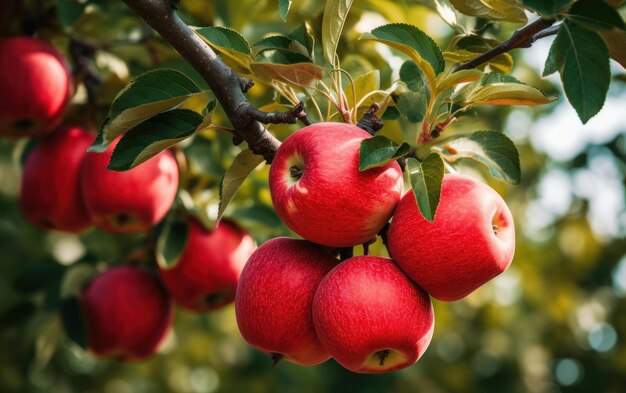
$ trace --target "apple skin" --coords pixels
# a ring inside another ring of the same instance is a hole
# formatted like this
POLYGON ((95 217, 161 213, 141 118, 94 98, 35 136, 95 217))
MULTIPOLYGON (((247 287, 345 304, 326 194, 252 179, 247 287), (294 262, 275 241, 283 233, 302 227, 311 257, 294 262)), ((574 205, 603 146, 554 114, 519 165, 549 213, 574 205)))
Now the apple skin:
POLYGON ((21 179, 20 206, 23 215, 30 223, 42 229, 52 229, 69 232, 80 232, 91 225, 91 220, 84 203, 79 181, 79 176, 82 162, 87 150, 95 136, 92 132, 78 126, 63 126, 37 143, 27 157, 21 179))
POLYGON ((273 205, 278 215, 288 227, 307 240, 326 246, 337 247, 346 247, 364 243, 373 238, 388 221, 401 197, 403 188, 403 178, 401 169, 395 161, 381 167, 359 172, 359 153, 361 141, 372 136, 354 125, 339 123, 320 123, 305 127, 291 135, 282 143, 271 165, 269 176, 269 184, 273 205), (291 176, 290 170, 293 166, 303 170, 300 179, 291 176))
POLYGON ((351 371, 359 373, 383 373, 407 367, 415 363, 426 350, 431 340, 434 328, 434 313, 429 296, 412 282, 390 259, 372 256, 359 256, 347 259, 327 274, 319 285, 313 301, 313 318, 316 331, 321 342, 339 364, 351 371))
POLYGON ((194 219, 188 219, 188 233, 185 248, 177 263, 172 267, 165 267, 159 266, 159 273, 163 283, 177 304, 191 311, 200 312, 208 312, 222 307, 232 302, 235 298, 238 280, 242 270, 249 257, 257 247, 251 235, 232 222, 222 220, 213 231, 208 231, 194 219))
POLYGON ((390 254, 399 266, 406 272, 409 277, 434 298, 445 301, 453 301, 463 298, 508 268, 513 258, 515 247, 515 234, 513 218, 507 205, 497 192, 484 183, 465 175, 457 174, 446 174, 443 180, 440 200, 433 223, 426 221, 419 211, 412 191, 408 192, 400 202, 394 214, 388 235, 390 254), (494 232, 494 225, 498 229, 494 232))
POLYGON ((147 231, 160 221, 171 207, 177 191, 179 174, 177 164, 172 153, 168 150, 162 152, 134 168, 127 171, 121 172, 106 169, 118 140, 116 140, 105 153, 88 152, 84 160, 81 175, 81 186, 85 199, 85 203, 93 222, 100 228, 111 233, 137 233, 147 231))
POLYGON ((13 138, 41 136, 50 132, 61 122, 66 107, 71 97, 72 81, 68 66, 62 55, 50 44, 41 40, 23 36, 0 39, 0 99, 0 135, 13 138))
POLYGON ((135 267, 122 266, 112 268, 94 278, 81 293, 81 304, 88 331, 88 344, 91 351, 100 356, 133 361, 143 360, 153 355, 171 330, 173 318, 173 306, 169 296, 155 275, 135 267))
POLYGON ((311 308, 314 295, 319 282, 339 261, 328 253, 325 249, 304 240, 285 238, 275 238, 261 245, 252 255, 243 269, 237 290, 235 305, 237 324, 242 335, 249 344, 260 351, 270 354, 275 362, 282 359, 301 365, 310 366, 322 363, 330 358, 328 352, 320 343, 313 325, 311 308))

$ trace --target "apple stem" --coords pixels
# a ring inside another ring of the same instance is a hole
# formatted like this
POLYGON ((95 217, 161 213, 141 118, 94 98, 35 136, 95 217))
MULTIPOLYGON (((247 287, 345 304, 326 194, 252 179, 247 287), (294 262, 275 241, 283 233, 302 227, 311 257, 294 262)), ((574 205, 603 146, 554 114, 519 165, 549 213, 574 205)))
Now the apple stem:
POLYGON ((379 364, 381 367, 384 366, 385 361, 390 355, 390 350, 386 349, 381 351, 376 352, 376 355, 379 359, 379 364))
POLYGON ((272 366, 275 367, 279 362, 281 360, 284 358, 284 355, 280 353, 272 353, 271 356, 272 362, 272 366))
POLYGON ((290 170, 290 174, 292 178, 295 178, 300 179, 303 174, 304 170, 296 166, 292 166, 289 170, 290 170))

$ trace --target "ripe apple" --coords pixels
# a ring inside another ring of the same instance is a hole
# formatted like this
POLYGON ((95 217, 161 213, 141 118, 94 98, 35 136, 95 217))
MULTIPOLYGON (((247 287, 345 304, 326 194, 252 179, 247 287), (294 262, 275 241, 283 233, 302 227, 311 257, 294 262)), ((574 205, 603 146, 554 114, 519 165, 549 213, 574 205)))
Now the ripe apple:
POLYGON ((356 126, 342 123, 319 123, 304 128, 289 136, 279 148, 270 168, 269 183, 272 200, 276 212, 288 227, 306 239, 319 244, 334 247, 345 247, 364 243, 373 238, 390 218, 401 196, 403 188, 403 178, 401 169, 395 161, 381 167, 359 172, 359 153, 361 141, 372 136, 356 126))
POLYGON ((135 267, 114 267, 95 277, 81 293, 81 303, 88 331, 88 346, 95 354, 105 357, 112 357, 123 360, 141 360, 149 357, 155 353, 171 329, 173 316, 173 308, 169 296, 158 280, 153 274, 135 267))
POLYGON ((63 126, 52 134, 48 135, 35 145, 26 160, 21 180, 20 206, 23 214, 30 223, 42 229, 53 229, 70 232, 78 232, 90 226, 91 220, 84 203, 79 181, 80 168, 87 149, 95 137, 91 132, 78 126, 63 126))
POLYGON ((186 244, 183 252, 179 259, 173 267, 159 266, 160 276, 167 290, 179 305, 191 311, 202 312, 210 311, 224 306, 234 301, 239 276, 246 262, 256 247, 255 242, 249 234, 232 222, 222 220, 213 231, 208 231, 194 219, 189 219, 187 225, 188 230, 186 244))
POLYGON ((52 131, 61 121, 66 107, 71 95, 71 76, 67 65, 63 57, 55 48, 45 41, 28 37, 20 36, 0 40, 0 99, 0 135, 13 138, 41 136, 52 131))
POLYGON ((103 230, 115 233, 135 233, 147 231, 162 219, 171 206, 176 195, 178 184, 178 168, 173 154, 168 150, 162 152, 145 162, 134 168, 124 172, 119 172, 106 169, 117 142, 116 140, 105 153, 88 152, 84 160, 80 178, 86 206, 94 223, 103 230))
POLYGON ((497 192, 485 184, 465 175, 455 174, 446 174, 443 181, 440 199, 433 224, 427 221, 420 214, 412 191, 408 192, 400 202, 394 214, 388 235, 390 254, 399 266, 406 272, 408 276, 428 293, 439 300, 450 301, 461 299, 508 268, 513 258, 515 246, 515 235, 513 218, 506 204, 497 192))
POLYGON ((344 261, 327 274, 319 285, 313 301, 313 318, 315 329, 322 343, 336 361, 349 370, 360 373, 383 373, 407 367, 416 362, 426 350, 432 337, 434 326, 434 314, 429 296, 418 287, 395 265, 391 259, 371 256, 357 256, 344 261))
POLYGON ((314 329, 311 309, 314 294, 319 282, 339 262, 324 249, 307 241, 287 238, 275 238, 263 244, 252 254, 242 272, 237 290, 235 305, 237 322, 241 334, 250 345, 263 352, 270 354, 275 363, 282 359, 298 364, 310 366, 320 364, 329 358, 328 352, 320 343, 314 329))

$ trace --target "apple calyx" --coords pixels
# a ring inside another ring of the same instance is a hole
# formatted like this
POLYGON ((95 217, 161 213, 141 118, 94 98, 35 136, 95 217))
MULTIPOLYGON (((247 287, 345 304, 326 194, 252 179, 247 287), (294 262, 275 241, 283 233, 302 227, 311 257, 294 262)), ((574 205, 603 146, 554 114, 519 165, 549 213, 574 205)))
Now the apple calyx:
POLYGON ((289 170, 290 172, 290 176, 295 179, 300 179, 302 176, 304 172, 304 169, 294 165, 295 166, 291 166, 289 170))

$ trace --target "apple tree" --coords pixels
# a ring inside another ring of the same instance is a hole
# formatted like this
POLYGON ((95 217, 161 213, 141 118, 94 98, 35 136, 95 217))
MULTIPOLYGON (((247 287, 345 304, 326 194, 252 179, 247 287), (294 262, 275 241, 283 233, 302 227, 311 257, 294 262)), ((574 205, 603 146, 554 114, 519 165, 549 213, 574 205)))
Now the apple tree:
POLYGON ((576 114, 576 126, 601 121, 612 102, 623 103, 626 60, 626 7, 621 0, 434 0, 430 1, 264 0, 18 0, 0 3, 0 148, 2 152, 0 246, 5 255, 0 302, 0 340, 3 346, 0 375, 7 391, 213 391, 338 390, 348 385, 360 391, 555 391, 620 390, 625 366, 618 359, 626 348, 617 338, 625 332, 626 258, 625 156, 624 127, 612 139, 586 144, 565 161, 550 154, 564 139, 542 148, 521 134, 562 109, 576 114), (583 191, 598 169, 612 176, 614 193, 597 203, 601 190, 583 191), (615 207, 615 229, 604 234, 592 222, 603 204, 615 207), (544 209, 543 221, 532 215, 544 209))

